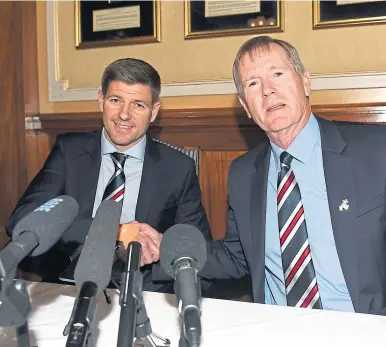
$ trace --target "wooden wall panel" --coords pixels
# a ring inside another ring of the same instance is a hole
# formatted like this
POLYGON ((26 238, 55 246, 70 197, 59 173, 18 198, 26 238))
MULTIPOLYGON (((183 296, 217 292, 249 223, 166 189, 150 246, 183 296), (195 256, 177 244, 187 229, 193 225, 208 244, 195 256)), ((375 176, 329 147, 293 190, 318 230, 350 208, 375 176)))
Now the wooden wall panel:
POLYGON ((37 173, 44 162, 39 161, 38 156, 38 150, 39 142, 43 142, 43 138, 38 137, 35 131, 31 130, 26 130, 25 136, 26 142, 26 146, 28 153, 26 157, 27 173, 28 181, 30 181, 37 173))
POLYGON ((27 152, 28 154, 26 159, 27 163, 27 170, 28 182, 30 182, 42 167, 52 147, 54 137, 42 132, 37 132, 34 130, 26 130, 26 140, 27 152))
POLYGON ((38 98, 37 49, 36 1, 20 2, 0 1, 0 20, 1 24, 0 39, 0 44, 3 48, 0 52, 0 72, 2 80, 0 87, 0 155, 1 160, 0 169, 0 181, 2 193, 0 199, 0 248, 8 239, 4 232, 4 227, 19 197, 25 189, 29 179, 36 171, 40 164, 27 154, 35 152, 38 145, 38 139, 35 132, 25 132, 25 116, 32 117, 38 116, 39 111, 38 98))
POLYGON ((36 5, 36 1, 22 1, 22 39, 23 61, 23 79, 24 101, 25 116, 32 117, 37 116, 39 112, 39 97, 38 74, 37 40, 37 28, 36 5))
POLYGON ((203 203, 207 213, 211 227, 213 239, 218 239, 224 236, 226 229, 226 222, 227 204, 226 199, 227 193, 228 171, 231 161, 246 152, 244 151, 231 151, 227 152, 221 151, 205 151, 200 153, 200 184, 203 195, 203 203))
POLYGON ((1 186, 0 205, 0 227, 2 230, 0 240, 0 246, 5 240, 4 233, 4 227, 8 219, 9 215, 14 207, 18 197, 25 188, 27 179, 26 171, 25 158, 24 117, 23 62, 22 56, 23 50, 22 44, 23 30, 23 2, 1 2, 0 4, 0 20, 1 24, 0 37, 0 75, 2 80, 0 84, 0 154, 1 161, 0 168, 0 182, 1 186))
POLYGON ((43 141, 43 138, 39 136, 33 128, 34 124, 32 120, 39 116, 39 96, 38 73, 37 40, 37 13, 35 1, 24 1, 22 15, 22 39, 23 61, 23 79, 24 101, 25 131, 26 152, 27 178, 29 182, 38 171, 43 163, 38 156, 38 151, 39 143, 43 141))

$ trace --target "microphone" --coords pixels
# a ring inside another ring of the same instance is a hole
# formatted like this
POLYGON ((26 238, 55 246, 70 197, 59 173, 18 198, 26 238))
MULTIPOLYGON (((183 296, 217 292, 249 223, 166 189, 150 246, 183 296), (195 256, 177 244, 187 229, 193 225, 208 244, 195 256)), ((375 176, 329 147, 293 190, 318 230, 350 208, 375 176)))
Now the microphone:
MULTIPOLYGON (((142 295, 142 273, 140 272, 141 250, 141 243, 135 241, 128 243, 127 252, 127 260, 121 284, 120 297, 120 303, 121 307, 117 347, 124 347, 133 346, 137 322, 137 312, 141 303, 142 295)), ((151 328, 149 323, 150 330, 149 335, 151 332, 151 328)))
POLYGON ((72 197, 63 195, 50 200, 45 203, 21 219, 16 225, 12 233, 12 240, 0 253, 0 278, 4 278, 9 272, 16 268, 19 263, 28 255, 37 256, 46 252, 59 241, 60 238, 73 222, 78 213, 78 204, 72 197))
POLYGON ((85 346, 89 337, 92 333, 93 322, 96 308, 96 302, 95 297, 98 292, 106 288, 110 280, 115 248, 116 237, 122 208, 122 204, 111 200, 106 200, 101 203, 96 213, 75 269, 74 278, 77 288, 80 288, 80 292, 76 300, 70 320, 65 329, 64 335, 68 335, 66 346, 70 347, 85 346))
POLYGON ((201 323, 200 319, 201 313, 201 290, 197 273, 201 270, 205 263, 206 259, 206 242, 204 237, 198 229, 190 225, 177 224, 168 229, 165 233, 162 239, 160 249, 160 260, 161 266, 167 274, 175 279, 174 287, 178 303, 178 309, 183 321, 183 337, 181 337, 180 344, 184 343, 183 338, 184 337, 189 346, 199 347, 201 339, 201 323))

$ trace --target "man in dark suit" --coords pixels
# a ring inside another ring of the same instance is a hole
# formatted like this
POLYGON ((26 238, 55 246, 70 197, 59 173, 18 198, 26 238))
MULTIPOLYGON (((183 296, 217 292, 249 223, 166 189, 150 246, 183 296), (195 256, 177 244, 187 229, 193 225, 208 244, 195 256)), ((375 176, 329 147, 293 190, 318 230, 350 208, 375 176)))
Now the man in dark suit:
MULTIPOLYGON (((72 227, 63 236, 60 242, 49 252, 38 259, 29 258, 24 263, 25 270, 36 272, 47 281, 57 281, 60 273, 68 263, 68 256, 83 243, 93 216, 103 199, 112 199, 123 202, 121 223, 129 223, 135 221, 148 224, 161 233, 173 225, 179 223, 191 224, 201 230, 206 238, 210 239, 208 222, 201 200, 201 194, 195 170, 194 160, 179 152, 146 136, 148 125, 156 119, 160 105, 159 97, 161 84, 159 74, 152 66, 143 61, 135 59, 119 59, 108 66, 104 71, 99 98, 100 109, 103 114, 103 129, 97 132, 64 134, 59 136, 44 166, 33 180, 19 201, 8 223, 7 230, 10 235, 14 227, 21 218, 45 202, 59 195, 65 194, 74 197, 79 205, 79 214, 72 227), (120 180, 116 187, 110 187, 120 180)), ((144 289, 154 291, 171 291, 171 281, 155 283, 152 279, 153 260, 158 257, 156 245, 159 240, 152 241, 140 230, 139 240, 142 244, 145 255, 142 269, 144 273, 144 289)))
POLYGON ((233 73, 240 100, 249 117, 266 132, 267 140, 232 162, 229 172, 228 187, 228 226, 225 238, 208 243, 208 255, 206 264, 200 273, 203 278, 239 278, 245 275, 251 275, 254 301, 261 303, 378 314, 386 314, 386 209, 384 203, 386 180, 386 166, 381 159, 386 149, 386 128, 381 126, 327 121, 312 115, 310 101, 310 77, 295 48, 285 41, 260 36, 249 40, 240 49, 234 62, 233 73))

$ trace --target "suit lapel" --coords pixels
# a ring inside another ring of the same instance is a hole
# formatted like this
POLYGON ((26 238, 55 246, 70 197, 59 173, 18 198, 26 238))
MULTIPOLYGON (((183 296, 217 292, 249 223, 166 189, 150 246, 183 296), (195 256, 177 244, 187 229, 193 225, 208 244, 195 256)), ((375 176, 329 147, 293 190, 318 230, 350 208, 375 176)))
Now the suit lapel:
POLYGON ((355 222, 356 216, 355 209, 356 205, 353 175, 354 173, 351 158, 344 154, 346 144, 334 123, 318 118, 320 128, 324 170, 328 200, 334 237, 340 262, 345 280, 355 309, 358 307, 358 291, 357 264, 358 258, 355 234, 355 222), (339 208, 347 198, 349 209, 339 208))
POLYGON ((91 218, 93 209, 97 186, 101 163, 101 131, 90 134, 90 138, 85 147, 78 154, 78 160, 76 164, 76 170, 78 173, 78 190, 80 193, 78 197, 78 202, 81 210, 80 213, 86 218, 91 218))
POLYGON ((250 230, 254 253, 256 258, 253 262, 254 269, 251 275, 255 278, 254 282, 258 284, 257 292, 255 292, 255 301, 264 303, 265 299, 264 300, 265 259, 265 242, 266 220, 267 191, 270 150, 269 142, 265 143, 261 144, 261 149, 258 150, 258 154, 254 163, 255 169, 256 169, 251 176, 250 216, 251 224, 250 230))
POLYGON ((153 200, 157 189, 157 163, 160 159, 159 151, 155 143, 147 136, 147 142, 146 147, 143 167, 141 180, 135 215, 136 220, 140 222, 146 222, 150 209, 153 200))

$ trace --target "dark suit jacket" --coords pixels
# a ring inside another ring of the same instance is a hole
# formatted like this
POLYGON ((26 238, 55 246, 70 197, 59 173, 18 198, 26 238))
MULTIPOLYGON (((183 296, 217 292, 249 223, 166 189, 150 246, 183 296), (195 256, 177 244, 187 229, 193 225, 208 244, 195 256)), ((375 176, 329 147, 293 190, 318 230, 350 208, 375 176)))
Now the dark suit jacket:
MULTIPOLYGON (((386 314, 386 208, 385 204, 386 176, 386 164, 384 160, 386 149, 386 127, 378 125, 368 125, 356 123, 332 122, 318 118, 320 129, 323 161, 328 198, 335 241, 340 262, 352 301, 356 312, 386 314), (340 212, 338 207, 345 198, 349 201, 349 210, 340 212)), ((270 154, 270 142, 266 141, 234 161, 229 169, 228 192, 228 228, 225 238, 208 244, 208 254, 207 262, 200 274, 205 278, 236 278, 249 274, 252 279, 254 302, 264 303, 266 195, 270 154)))
MULTIPOLYGON (((101 131, 89 133, 73 133, 58 136, 56 143, 42 169, 33 180, 24 194, 19 201, 8 223, 7 230, 10 235, 16 223, 24 216, 50 199, 63 194, 71 196, 79 203, 79 213, 72 227, 63 236, 61 241, 47 254, 40 259, 38 269, 32 269, 41 273, 47 281, 56 281, 60 273, 68 263, 68 255, 74 248, 83 243, 88 230, 87 225, 91 219, 101 163, 101 131)), ((206 239, 210 239, 210 233, 207 218, 201 200, 201 193, 195 170, 194 160, 186 155, 164 145, 147 138, 143 169, 135 216, 137 221, 147 223, 161 233, 165 232, 168 228, 177 223, 190 224, 202 231, 206 239)), ((151 274, 152 266, 146 266, 144 273, 144 290, 170 291, 170 282, 165 290, 164 283, 153 283, 151 274)), ((30 263, 32 259, 27 259, 25 267, 30 263)), ((157 264, 155 271, 161 270, 157 264)))

